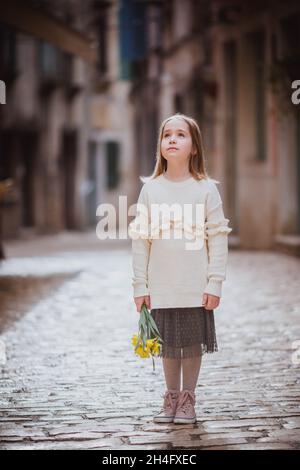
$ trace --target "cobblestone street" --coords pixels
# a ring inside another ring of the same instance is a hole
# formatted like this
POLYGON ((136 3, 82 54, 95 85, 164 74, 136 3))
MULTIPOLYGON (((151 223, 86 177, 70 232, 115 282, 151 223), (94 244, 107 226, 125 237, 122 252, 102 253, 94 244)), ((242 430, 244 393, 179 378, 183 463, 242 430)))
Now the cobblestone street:
POLYGON ((130 240, 109 242, 105 250, 93 232, 76 235, 52 236, 47 246, 47 238, 23 242, 10 242, 5 245, 7 258, 0 266, 1 324, 1 408, 0 449, 263 449, 300 449, 300 379, 299 374, 300 320, 299 259, 281 253, 240 251, 231 250, 221 303, 215 314, 219 352, 204 356, 196 391, 196 409, 198 421, 195 425, 154 424, 151 418, 161 407, 165 385, 161 360, 155 359, 156 369, 153 373, 151 359, 143 360, 134 355, 130 337, 137 331, 138 317, 132 297, 130 240))

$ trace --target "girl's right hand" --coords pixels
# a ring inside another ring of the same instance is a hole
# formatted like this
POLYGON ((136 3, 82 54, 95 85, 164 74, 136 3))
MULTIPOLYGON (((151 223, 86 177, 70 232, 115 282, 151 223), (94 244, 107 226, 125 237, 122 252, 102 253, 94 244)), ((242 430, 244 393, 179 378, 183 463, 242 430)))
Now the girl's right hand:
POLYGON ((143 303, 145 303, 146 306, 150 311, 151 307, 150 296, 148 295, 146 296, 134 297, 134 299, 137 311, 138 312, 139 312, 140 314, 143 303))

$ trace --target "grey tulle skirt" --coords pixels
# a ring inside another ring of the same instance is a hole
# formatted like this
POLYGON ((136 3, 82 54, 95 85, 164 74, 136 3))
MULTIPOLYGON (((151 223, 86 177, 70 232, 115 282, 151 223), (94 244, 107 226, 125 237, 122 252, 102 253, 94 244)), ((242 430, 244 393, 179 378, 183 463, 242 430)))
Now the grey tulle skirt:
POLYGON ((151 309, 151 314, 157 326, 163 341, 160 357, 169 358, 185 358, 201 356, 205 353, 212 353, 219 350, 218 349, 215 327, 214 314, 214 310, 207 310, 203 307, 188 307, 184 308, 165 308, 151 309))

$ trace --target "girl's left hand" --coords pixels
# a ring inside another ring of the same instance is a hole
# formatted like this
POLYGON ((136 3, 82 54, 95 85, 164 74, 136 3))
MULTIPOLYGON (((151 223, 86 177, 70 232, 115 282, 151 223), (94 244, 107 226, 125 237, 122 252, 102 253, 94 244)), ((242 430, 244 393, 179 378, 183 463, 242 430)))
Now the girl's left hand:
POLYGON ((208 310, 212 310, 218 307, 220 302, 220 297, 210 294, 203 293, 203 300, 202 304, 204 308, 208 310))

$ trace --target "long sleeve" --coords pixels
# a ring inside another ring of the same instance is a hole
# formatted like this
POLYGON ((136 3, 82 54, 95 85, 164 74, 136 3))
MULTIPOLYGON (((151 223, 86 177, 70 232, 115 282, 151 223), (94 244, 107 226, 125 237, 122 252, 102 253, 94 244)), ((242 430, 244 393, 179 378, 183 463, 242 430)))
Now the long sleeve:
POLYGON ((222 293, 222 282, 226 280, 226 270, 228 255, 228 234, 233 230, 228 227, 229 219, 224 218, 223 206, 221 197, 215 183, 212 182, 210 191, 207 197, 207 209, 205 225, 205 230, 207 235, 208 255, 208 282, 204 291, 206 293, 221 297, 222 293))
POLYGON ((133 293, 134 297, 149 295, 148 282, 148 265, 151 247, 151 240, 149 237, 149 233, 150 213, 147 195, 144 185, 141 189, 137 204, 137 213, 135 218, 129 225, 129 234, 132 239, 132 261, 133 275, 132 279, 133 293))

